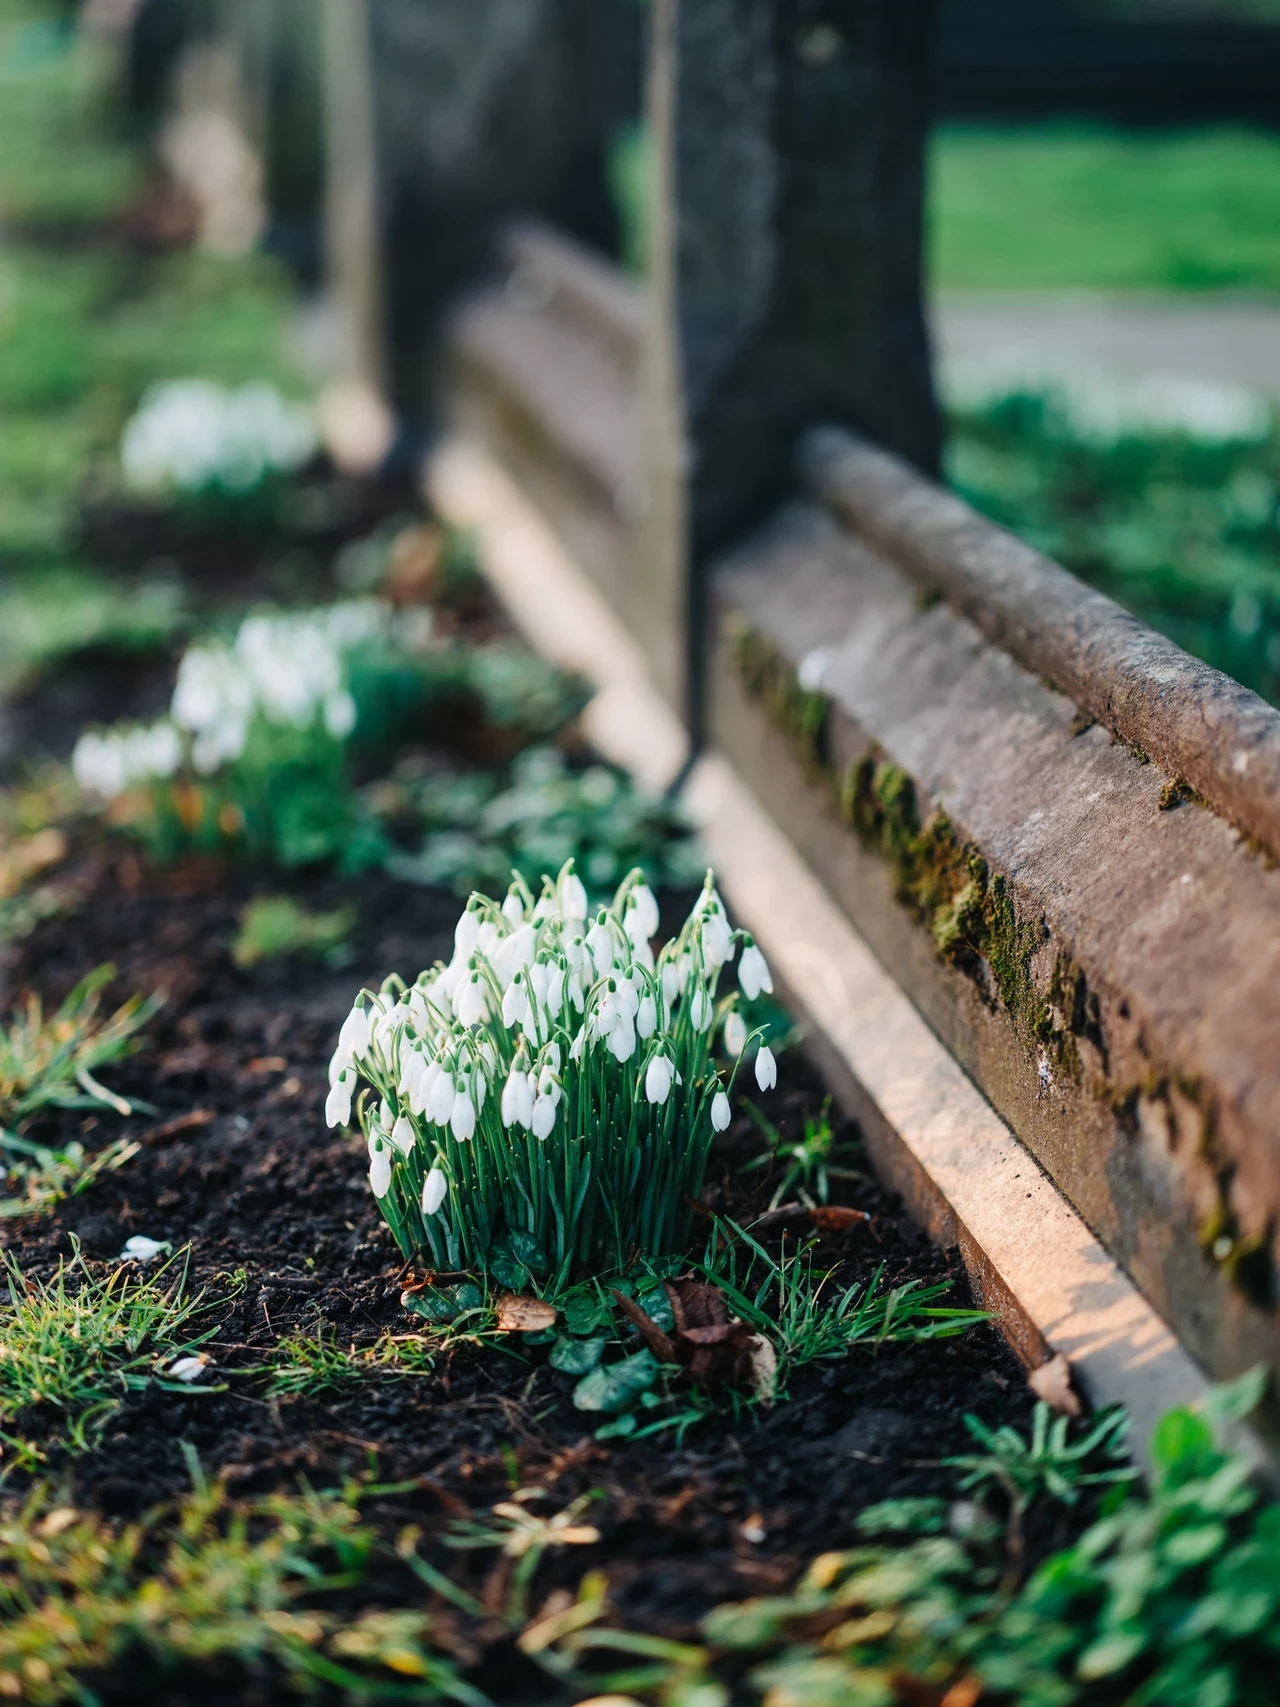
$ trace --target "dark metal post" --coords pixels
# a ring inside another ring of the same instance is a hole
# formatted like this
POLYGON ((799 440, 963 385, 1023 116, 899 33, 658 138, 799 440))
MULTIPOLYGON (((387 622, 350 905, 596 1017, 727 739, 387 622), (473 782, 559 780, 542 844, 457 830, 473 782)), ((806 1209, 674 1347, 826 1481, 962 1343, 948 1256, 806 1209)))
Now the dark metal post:
POLYGON ((609 185, 608 156, 614 136, 639 103, 626 86, 626 35, 639 29, 640 12, 631 0, 369 0, 378 206, 384 271, 390 396, 406 416, 428 416, 435 386, 443 314, 460 290, 484 274, 495 261, 494 236, 505 220, 517 215, 539 214, 608 254, 618 253, 619 229, 609 185))
POLYGON ((900 453, 927 472, 936 471, 940 444, 922 303, 922 202, 934 0, 654 0, 650 103, 654 158, 651 236, 652 314, 649 356, 648 520, 639 572, 652 577, 655 597, 684 638, 682 659, 668 647, 658 672, 700 740, 705 614, 701 570, 707 561, 786 493, 799 433, 816 422, 842 422, 900 453))

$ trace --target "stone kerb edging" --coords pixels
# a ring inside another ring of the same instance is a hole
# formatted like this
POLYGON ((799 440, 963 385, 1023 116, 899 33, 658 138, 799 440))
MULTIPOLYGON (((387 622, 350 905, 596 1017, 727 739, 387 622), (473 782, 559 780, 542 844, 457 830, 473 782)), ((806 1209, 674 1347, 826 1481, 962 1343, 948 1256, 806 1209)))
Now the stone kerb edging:
MULTIPOLYGON (((1030 1368, 1057 1354, 1067 1356, 1080 1387, 1093 1404, 1124 1403, 1132 1413, 1132 1443, 1141 1458, 1153 1421, 1169 1406, 1201 1402, 1206 1380, 1168 1328, 961 1070, 732 766, 710 754, 693 771, 687 796, 732 905, 764 947, 839 1095, 861 1119, 878 1166, 939 1241, 959 1247, 978 1293, 1030 1368)), ((599 689, 585 716, 596 747, 658 789, 683 762, 686 734, 649 679, 643 652, 542 516, 485 448, 454 441, 435 453, 428 486, 439 512, 474 533, 485 572, 534 645, 564 666, 581 670, 599 689)), ((1257 1439, 1241 1430, 1240 1448, 1261 1460, 1257 1439)))
POLYGON ((840 429, 823 428, 808 435, 801 449, 801 466, 818 495, 862 537, 923 585, 943 595, 991 640, 1161 767, 1169 778, 1181 781, 1280 860, 1280 713, 1232 678, 1195 659, 1116 604, 890 455, 840 429))
POLYGON ((919 588, 816 505, 794 504, 715 570, 717 648, 711 675, 711 733, 950 1051, 1205 1366, 1222 1377, 1261 1360, 1280 1368, 1280 1328, 1275 1309, 1276 1235, 1280 1204, 1280 880, 1221 818, 1186 801, 1165 776, 983 636, 944 600, 921 600, 919 588))

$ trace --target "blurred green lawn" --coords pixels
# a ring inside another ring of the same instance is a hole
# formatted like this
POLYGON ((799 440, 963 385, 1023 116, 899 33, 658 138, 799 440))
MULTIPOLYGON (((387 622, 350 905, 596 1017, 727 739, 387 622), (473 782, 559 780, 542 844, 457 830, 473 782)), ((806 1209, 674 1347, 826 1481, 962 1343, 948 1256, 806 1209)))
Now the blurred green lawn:
POLYGON ((980 292, 1055 290, 1166 292, 1229 290, 1280 293, 1280 135, 1227 129, 1147 133, 1055 125, 1004 129, 943 126, 932 139, 929 214, 932 277, 935 289, 980 292))

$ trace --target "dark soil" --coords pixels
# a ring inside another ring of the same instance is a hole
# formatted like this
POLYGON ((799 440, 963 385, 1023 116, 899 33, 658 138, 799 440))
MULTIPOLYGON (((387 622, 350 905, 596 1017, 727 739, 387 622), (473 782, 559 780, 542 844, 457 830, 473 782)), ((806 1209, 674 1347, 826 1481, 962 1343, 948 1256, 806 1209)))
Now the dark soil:
MULTIPOLYGON (((101 1142, 127 1131, 142 1140, 141 1154, 48 1218, 8 1225, 9 1246, 28 1273, 44 1277, 78 1245, 102 1273, 134 1232, 191 1246, 191 1283, 219 1302, 214 1356, 225 1391, 187 1396, 157 1390, 131 1395, 89 1456, 62 1467, 75 1500, 130 1517, 190 1486, 182 1442, 237 1493, 294 1485, 332 1486, 375 1463, 378 1481, 418 1484, 376 1508, 391 1533, 411 1521, 433 1536, 464 1510, 480 1513, 520 1483, 547 1485, 559 1505, 593 1488, 601 1545, 547 1557, 539 1592, 602 1566, 624 1619, 647 1630, 688 1637, 705 1611, 726 1599, 782 1589, 813 1553, 850 1542, 857 1512, 887 1497, 954 1491, 954 1477, 935 1462, 966 1447, 963 1413, 1025 1425, 1032 1405, 1019 1367, 993 1326, 952 1341, 867 1352, 798 1373, 785 1400, 744 1420, 700 1423, 678 1447, 669 1438, 600 1444, 569 1400, 575 1378, 551 1371, 544 1351, 513 1344, 512 1355, 462 1348, 431 1377, 370 1376, 325 1398, 267 1399, 261 1374, 280 1336, 326 1327, 344 1343, 370 1344, 383 1329, 413 1330, 399 1302, 400 1258, 368 1192, 362 1144, 326 1131, 322 1116, 326 1063, 354 990, 394 969, 411 976, 450 950, 456 898, 379 879, 362 882, 353 963, 339 974, 296 959, 240 971, 228 952, 240 908, 253 892, 283 888, 282 879, 196 868, 149 872, 133 853, 100 846, 77 855, 81 907, 8 951, 3 976, 10 1000, 29 987, 56 1001, 92 966, 110 959, 120 970, 109 996, 162 989, 169 995, 142 1052, 110 1073, 112 1088, 155 1105, 147 1119, 59 1114, 32 1135, 101 1142)), ((875 1218, 828 1251, 842 1260, 841 1279, 949 1279, 957 1304, 969 1301, 962 1269, 918 1231, 892 1195, 871 1178, 838 1182, 838 1197, 875 1218)), ((767 1170, 737 1171, 762 1145, 749 1119, 741 1116, 716 1148, 706 1202, 739 1218, 760 1212, 774 1187, 767 1170)), ((823 1087, 799 1056, 787 1054, 768 1112, 791 1135, 823 1102, 823 1087)), ((335 880, 293 877, 286 885, 315 907, 352 898, 335 880)), ((440 1561, 481 1587, 492 1555, 441 1553, 440 1561)))

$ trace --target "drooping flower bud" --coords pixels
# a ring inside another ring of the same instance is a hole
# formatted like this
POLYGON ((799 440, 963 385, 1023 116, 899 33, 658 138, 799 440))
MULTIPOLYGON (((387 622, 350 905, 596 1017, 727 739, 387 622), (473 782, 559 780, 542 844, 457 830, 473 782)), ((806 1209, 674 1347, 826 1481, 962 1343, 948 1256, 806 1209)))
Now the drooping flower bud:
POLYGON ((389 1150, 384 1146, 380 1145, 372 1157, 369 1172, 369 1181, 374 1194, 379 1199, 386 1196, 390 1188, 392 1173, 392 1160, 389 1150))
POLYGON ((645 1093, 647 1101, 653 1105, 665 1104, 673 1084, 675 1072, 674 1063, 669 1057, 661 1054, 655 1054, 650 1061, 645 1075, 645 1093))
POLYGON ((470 1096, 464 1088, 458 1088, 454 1097, 450 1115, 450 1126, 456 1140, 463 1142, 470 1140, 474 1134, 476 1122, 476 1112, 474 1104, 470 1096))
POLYGON ((357 1006, 352 1008, 344 1021, 339 1034, 338 1052, 350 1056, 362 1055, 367 1052, 370 1041, 370 1019, 368 1013, 362 1008, 357 1006))
POLYGON ((531 1129, 535 1137, 544 1142, 554 1128, 556 1116, 556 1104, 551 1096, 540 1094, 534 1099, 531 1121, 531 1129))
POLYGON ((421 1201, 422 1214, 429 1217, 435 1215, 446 1198, 448 1188, 446 1176, 439 1168, 433 1167, 429 1172, 424 1183, 421 1201))
POLYGON ((722 1089, 716 1093, 711 1106, 711 1120, 713 1128, 718 1132, 722 1132, 727 1129, 731 1122, 731 1109, 727 1093, 722 1089))
POLYGON ((355 1073, 352 1067, 344 1067, 338 1074, 331 1087, 326 1100, 325 1111, 326 1125, 331 1128, 350 1125, 352 1100, 355 1084, 355 1073))
POLYGON ((755 1076, 758 1087, 763 1091, 775 1087, 777 1079, 776 1059, 767 1045, 762 1045, 756 1057, 755 1066, 755 1076))
POLYGON ((735 1008, 728 1015, 725 1021, 723 1035, 726 1053, 735 1058, 741 1055, 746 1046, 748 1034, 746 1023, 740 1012, 735 1008))
POLYGON ((748 938, 744 946, 739 962, 738 975, 741 988, 749 1000, 755 1000, 763 990, 772 993, 773 985, 771 974, 764 956, 752 939, 748 938))
POLYGON ((390 1139, 401 1155, 406 1156, 412 1151, 416 1138, 414 1126, 408 1117, 402 1114, 397 1118, 390 1131, 390 1139))

